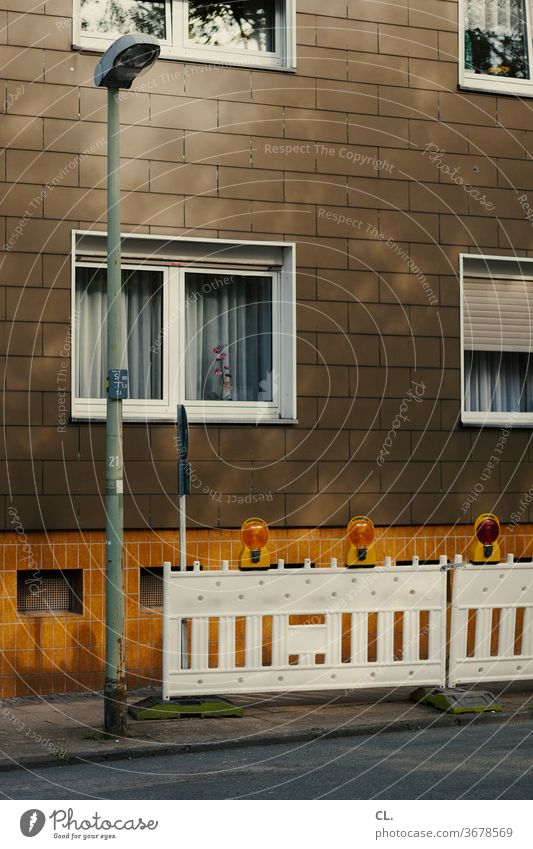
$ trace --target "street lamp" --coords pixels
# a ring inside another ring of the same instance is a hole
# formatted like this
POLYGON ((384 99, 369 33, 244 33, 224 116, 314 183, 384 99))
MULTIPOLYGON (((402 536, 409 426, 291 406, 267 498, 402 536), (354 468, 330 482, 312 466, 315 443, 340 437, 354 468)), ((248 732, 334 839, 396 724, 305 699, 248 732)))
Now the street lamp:
POLYGON ((107 240, 107 399, 106 436, 106 662, 104 708, 104 729, 110 734, 121 735, 125 734, 127 711, 124 648, 123 512, 122 400, 127 397, 128 387, 127 372, 122 366, 124 331, 120 306, 121 294, 121 276, 119 110, 119 89, 129 89, 137 76, 152 65, 161 53, 155 37, 133 34, 118 38, 105 53, 95 69, 95 85, 108 89, 108 145, 107 200, 108 231, 107 240))

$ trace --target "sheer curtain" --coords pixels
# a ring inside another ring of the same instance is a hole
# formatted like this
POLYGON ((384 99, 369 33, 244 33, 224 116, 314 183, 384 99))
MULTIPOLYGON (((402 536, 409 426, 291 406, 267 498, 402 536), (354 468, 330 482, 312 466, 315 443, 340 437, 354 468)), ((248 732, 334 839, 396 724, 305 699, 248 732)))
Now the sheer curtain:
MULTIPOLYGON (((129 385, 128 397, 132 399, 162 399, 162 308, 163 272, 138 270, 122 271, 123 296, 122 300, 123 320, 127 336, 122 366, 128 369, 129 385)), ((78 267, 76 274, 76 318, 78 330, 76 337, 76 376, 77 396, 83 398, 104 398, 106 393, 106 320, 107 302, 105 269, 78 267)))
POLYGON ((186 331, 186 350, 185 367, 186 397, 190 400, 272 401, 272 278, 264 276, 229 275, 202 273, 186 273, 185 287, 186 331))
POLYGON ((465 407, 467 411, 514 412, 533 412, 533 354, 528 352, 466 350, 465 355, 465 407))

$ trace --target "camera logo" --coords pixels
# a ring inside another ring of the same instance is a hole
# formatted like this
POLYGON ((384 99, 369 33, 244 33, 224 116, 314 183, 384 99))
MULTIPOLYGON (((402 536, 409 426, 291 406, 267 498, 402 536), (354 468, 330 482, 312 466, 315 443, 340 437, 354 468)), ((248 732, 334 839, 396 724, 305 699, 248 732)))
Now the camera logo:
POLYGON ((46 821, 45 813, 37 809, 30 809, 23 813, 20 819, 20 828, 23 835, 27 837, 33 837, 40 833, 44 826, 46 821))

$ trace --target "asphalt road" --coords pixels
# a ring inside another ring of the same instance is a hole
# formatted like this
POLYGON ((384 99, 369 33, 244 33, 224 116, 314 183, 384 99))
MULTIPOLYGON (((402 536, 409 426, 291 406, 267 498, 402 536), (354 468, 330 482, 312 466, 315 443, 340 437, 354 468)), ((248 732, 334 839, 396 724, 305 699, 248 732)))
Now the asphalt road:
POLYGON ((375 736, 324 740, 316 742, 237 749, 214 752, 118 761, 106 764, 54 767, 31 772, 21 771, 0 774, 0 792, 3 798, 18 799, 357 799, 531 799, 533 788, 533 728, 529 721, 497 725, 482 725, 380 734, 375 736))

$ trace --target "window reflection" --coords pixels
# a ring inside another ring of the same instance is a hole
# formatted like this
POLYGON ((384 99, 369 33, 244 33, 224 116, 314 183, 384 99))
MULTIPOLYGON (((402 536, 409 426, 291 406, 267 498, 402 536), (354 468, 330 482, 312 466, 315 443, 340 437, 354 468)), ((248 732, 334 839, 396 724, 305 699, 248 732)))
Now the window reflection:
POLYGON ((112 34, 122 35, 134 32, 149 34, 163 40, 167 38, 166 25, 165 2, 147 2, 147 0, 81 0, 81 30, 86 33, 107 35, 112 34))
POLYGON ((465 69, 476 73, 515 79, 529 79, 529 65, 525 0, 466 0, 465 13, 465 69))
POLYGON ((214 46, 223 46, 263 52, 275 52, 275 0, 255 0, 212 3, 190 1, 188 5, 188 17, 189 39, 198 44, 214 46))

